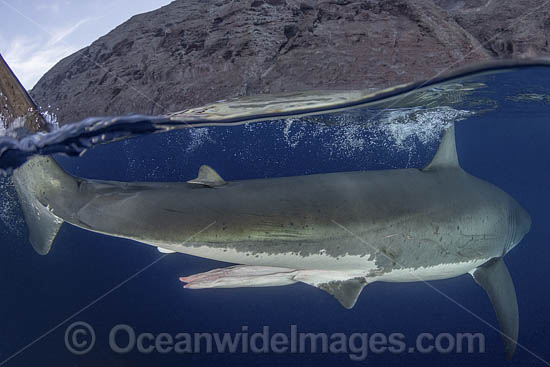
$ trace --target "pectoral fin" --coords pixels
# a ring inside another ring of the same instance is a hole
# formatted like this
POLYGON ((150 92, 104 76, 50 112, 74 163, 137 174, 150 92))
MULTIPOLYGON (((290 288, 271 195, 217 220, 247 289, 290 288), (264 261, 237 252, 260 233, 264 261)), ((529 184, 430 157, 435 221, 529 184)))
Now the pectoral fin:
POLYGON ((185 288, 198 289, 209 288, 263 287, 288 285, 298 282, 302 282, 314 286, 327 292, 332 295, 346 308, 353 308, 363 288, 367 283, 363 277, 350 278, 349 274, 338 272, 318 270, 298 270, 285 268, 258 266, 237 265, 183 277, 179 280, 186 283, 185 288))
POLYGON ((353 308, 362 290, 366 284, 365 279, 356 278, 344 281, 334 281, 320 284, 319 288, 334 296, 345 308, 349 309, 353 308))
POLYGON ((493 305, 500 327, 504 340, 507 359, 511 359, 516 348, 519 329, 519 320, 517 300, 514 285, 512 279, 502 258, 494 258, 471 272, 475 280, 487 293, 493 305))
POLYGON ((362 290, 367 283, 364 277, 348 274, 341 272, 317 270, 301 270, 294 278, 295 280, 314 286, 325 291, 335 297, 345 308, 349 309, 353 308, 362 290))

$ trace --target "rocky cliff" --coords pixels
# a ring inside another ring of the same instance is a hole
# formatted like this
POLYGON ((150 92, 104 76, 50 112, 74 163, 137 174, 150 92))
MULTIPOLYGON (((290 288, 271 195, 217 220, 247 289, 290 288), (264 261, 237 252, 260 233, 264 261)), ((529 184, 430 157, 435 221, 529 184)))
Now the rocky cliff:
POLYGON ((439 0, 178 0, 155 11, 135 16, 89 46, 62 60, 41 79, 31 93, 39 105, 55 109, 61 124, 91 116, 135 113, 160 114, 175 111, 234 96, 311 89, 379 88, 432 76, 439 72, 495 57, 549 54, 550 12, 542 0, 461 1, 439 0))

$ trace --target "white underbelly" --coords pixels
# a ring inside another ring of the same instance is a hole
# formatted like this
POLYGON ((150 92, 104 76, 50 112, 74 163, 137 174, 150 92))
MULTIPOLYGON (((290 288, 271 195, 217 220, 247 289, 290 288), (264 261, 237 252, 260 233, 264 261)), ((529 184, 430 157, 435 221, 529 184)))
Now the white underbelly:
POLYGON ((366 256, 345 255, 337 258, 323 253, 302 256, 296 252, 273 254, 257 252, 243 252, 228 248, 218 248, 207 246, 200 246, 192 247, 188 246, 156 245, 165 249, 205 258, 243 265, 274 267, 301 270, 318 270, 324 272, 336 271, 341 279, 345 278, 344 273, 349 272, 349 278, 364 276, 368 284, 376 281, 395 282, 403 282, 426 281, 452 278, 465 274, 488 261, 490 259, 483 259, 415 268, 399 268, 384 272, 372 261, 366 256))
POLYGON ((244 252, 229 248, 218 248, 207 246, 198 246, 156 245, 164 249, 210 259, 244 265, 279 267, 297 269, 324 270, 355 270, 362 270, 366 275, 372 271, 378 269, 374 261, 369 260, 367 256, 351 255, 345 255, 338 257, 329 256, 324 251, 320 251, 320 253, 303 256, 296 252, 272 254, 263 252, 244 252))
POLYGON ((396 269, 371 279, 371 281, 402 282, 427 281, 432 280, 446 279, 459 276, 465 274, 488 261, 490 259, 482 259, 478 260, 466 261, 462 262, 441 264, 432 266, 413 268, 406 268, 396 269))

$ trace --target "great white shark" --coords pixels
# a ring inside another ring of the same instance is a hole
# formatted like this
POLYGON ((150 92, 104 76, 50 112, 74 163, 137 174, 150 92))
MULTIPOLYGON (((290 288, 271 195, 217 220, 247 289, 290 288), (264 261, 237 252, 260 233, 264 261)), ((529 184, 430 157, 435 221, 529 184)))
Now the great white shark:
POLYGON ((432 162, 424 169, 403 169, 333 173, 281 178, 259 179, 226 182, 210 167, 202 165, 197 178, 181 183, 118 182, 91 180, 70 176, 50 157, 33 157, 13 174, 13 178, 24 212, 33 246, 41 254, 47 253, 60 226, 65 222, 90 231, 130 239, 158 247, 164 252, 179 252, 240 265, 181 278, 188 288, 278 286, 301 282, 315 286, 332 294, 346 307, 352 308, 364 286, 375 281, 404 282, 444 279, 470 273, 489 295, 495 307, 505 338, 508 356, 513 353, 518 333, 518 314, 514 287, 502 257, 521 241, 530 228, 530 216, 514 199, 494 185, 470 175, 460 167, 456 154, 454 126, 446 133, 432 162))
POLYGON ((47 254, 63 222, 91 231, 132 240, 158 247, 161 252, 178 252, 238 264, 234 266, 180 278, 188 288, 214 288, 279 286, 302 282, 319 288, 331 294, 346 308, 353 307, 363 288, 373 282, 410 282, 452 278, 469 273, 488 294, 493 304, 504 338, 508 359, 512 356, 516 347, 519 327, 518 309, 514 285, 502 258, 521 241, 532 225, 530 216, 514 199, 496 186, 469 174, 461 168, 457 155, 454 124, 447 130, 431 163, 423 169, 402 169, 330 173, 290 177, 244 180, 227 182, 209 166, 201 166, 197 177, 186 182, 123 182, 92 180, 73 176, 64 171, 51 156, 34 156, 14 172, 13 177, 29 231, 30 242, 38 253, 47 254))

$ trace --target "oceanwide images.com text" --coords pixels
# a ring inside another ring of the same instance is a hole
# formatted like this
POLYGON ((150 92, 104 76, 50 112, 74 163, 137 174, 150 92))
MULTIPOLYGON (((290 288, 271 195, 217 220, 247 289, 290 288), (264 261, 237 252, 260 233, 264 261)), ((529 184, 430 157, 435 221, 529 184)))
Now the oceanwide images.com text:
MULTIPOLYGON (((274 353, 347 354, 351 360, 358 361, 365 360, 369 354, 391 353, 395 354, 408 353, 485 353, 485 336, 480 333, 440 333, 419 333, 412 342, 402 333, 340 333, 306 332, 300 331, 297 325, 291 325, 287 332, 273 332, 269 326, 263 326, 261 330, 252 330, 247 326, 242 326, 240 330, 232 333, 228 332, 221 333, 203 332, 156 333, 139 331, 127 324, 119 324, 112 327, 105 339, 110 349, 117 354, 136 352, 146 354, 156 353, 163 354, 171 353, 182 354, 205 353, 274 353)), ((81 355, 90 352, 96 343, 96 334, 92 326, 81 321, 70 324, 65 333, 65 343, 68 350, 74 354, 81 355)))

